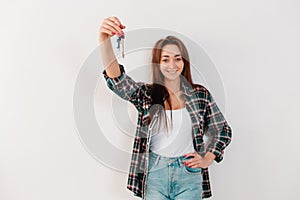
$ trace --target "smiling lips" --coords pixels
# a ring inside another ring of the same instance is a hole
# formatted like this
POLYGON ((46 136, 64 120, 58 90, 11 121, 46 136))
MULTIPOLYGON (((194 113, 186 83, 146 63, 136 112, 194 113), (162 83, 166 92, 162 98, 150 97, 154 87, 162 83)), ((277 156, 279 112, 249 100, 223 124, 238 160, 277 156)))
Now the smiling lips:
POLYGON ((178 70, 166 70, 167 72, 171 74, 175 74, 178 70))

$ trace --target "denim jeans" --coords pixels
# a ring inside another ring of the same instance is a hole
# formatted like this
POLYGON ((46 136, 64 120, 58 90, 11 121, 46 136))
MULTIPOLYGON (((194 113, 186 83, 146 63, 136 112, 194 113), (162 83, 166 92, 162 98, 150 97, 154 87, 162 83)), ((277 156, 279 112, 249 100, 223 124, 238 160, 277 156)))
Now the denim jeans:
POLYGON ((202 168, 190 168, 182 163, 190 158, 178 157, 166 157, 150 152, 149 158, 148 173, 146 184, 146 200, 202 200, 202 168))

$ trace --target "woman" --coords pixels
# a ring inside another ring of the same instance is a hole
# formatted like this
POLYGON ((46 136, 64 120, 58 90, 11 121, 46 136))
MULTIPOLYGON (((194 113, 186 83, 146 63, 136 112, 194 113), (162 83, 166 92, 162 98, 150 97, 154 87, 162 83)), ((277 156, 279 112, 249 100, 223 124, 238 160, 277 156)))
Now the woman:
POLYGON ((115 34, 120 36, 125 33, 121 30, 125 28, 117 17, 109 17, 104 20, 100 28, 99 40, 102 57, 105 68, 103 74, 109 88, 120 97, 132 103, 138 109, 138 119, 132 154, 127 187, 137 196, 147 200, 178 199, 184 200, 189 199, 197 200, 212 196, 210 185, 208 167, 213 161, 220 162, 223 158, 224 149, 228 146, 231 140, 231 129, 215 102, 210 92, 203 86, 192 82, 189 57, 186 47, 177 37, 169 36, 156 42, 152 51, 152 85, 141 82, 136 82, 129 76, 125 72, 124 66, 118 63, 113 52, 110 38, 115 34), (204 134, 210 138, 206 145, 203 139, 204 134))

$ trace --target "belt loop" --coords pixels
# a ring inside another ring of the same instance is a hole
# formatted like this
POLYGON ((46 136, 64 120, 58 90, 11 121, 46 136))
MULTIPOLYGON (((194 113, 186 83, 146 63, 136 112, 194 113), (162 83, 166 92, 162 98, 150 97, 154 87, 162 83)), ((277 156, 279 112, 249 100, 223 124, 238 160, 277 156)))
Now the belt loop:
POLYGON ((156 166, 160 158, 160 155, 156 154, 157 156, 155 161, 154 166, 156 166))
POLYGON ((183 165, 183 163, 184 157, 180 156, 178 160, 179 160, 179 166, 182 167, 183 165))

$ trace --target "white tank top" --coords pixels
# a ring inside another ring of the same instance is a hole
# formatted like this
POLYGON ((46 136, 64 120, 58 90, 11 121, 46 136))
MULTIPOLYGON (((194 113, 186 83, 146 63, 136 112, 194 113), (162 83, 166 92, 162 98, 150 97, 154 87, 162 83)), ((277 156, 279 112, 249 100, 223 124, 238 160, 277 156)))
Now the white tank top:
POLYGON ((171 115, 170 110, 166 110, 166 114, 168 122, 168 133, 165 127, 165 122, 163 119, 161 123, 157 122, 153 128, 151 133, 150 150, 160 155, 167 157, 176 157, 184 155, 184 154, 194 152, 193 142, 192 129, 192 124, 190 116, 186 108, 176 110, 172 110, 172 121, 173 127, 170 125, 171 121, 171 115), (160 127, 157 126, 160 125, 160 127))

